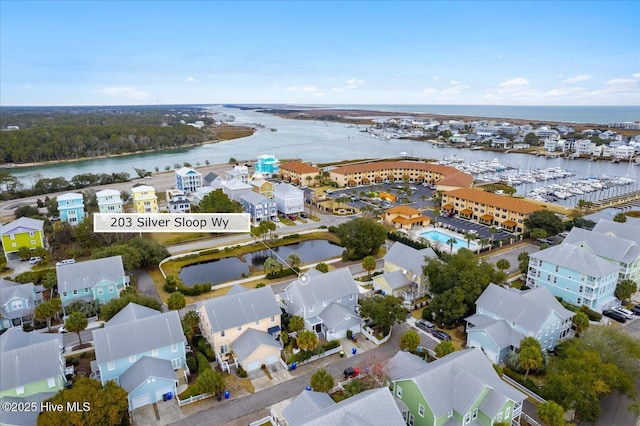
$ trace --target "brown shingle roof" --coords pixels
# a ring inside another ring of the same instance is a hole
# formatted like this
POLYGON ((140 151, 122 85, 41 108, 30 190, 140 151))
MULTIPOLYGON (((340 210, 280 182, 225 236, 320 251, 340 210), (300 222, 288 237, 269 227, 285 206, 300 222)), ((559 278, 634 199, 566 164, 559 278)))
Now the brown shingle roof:
POLYGON ((542 209, 539 205, 527 201, 523 199, 515 198, 510 196, 500 195, 476 189, 466 188, 461 188, 445 192, 445 194, 448 196, 481 203, 491 206, 525 214, 529 214, 542 209))
POLYGON ((430 221, 430 218, 425 216, 421 216, 412 218, 408 218, 400 216, 398 216, 391 221, 394 223, 405 224, 422 223, 430 221))
POLYGON ((318 173, 322 170, 320 168, 304 163, 296 161, 284 163, 280 165, 280 169, 290 171, 301 174, 304 173, 318 173))
POLYGON ((420 214, 420 211, 414 208, 404 205, 399 206, 393 207, 385 211, 385 213, 390 214, 395 213, 403 215, 409 215, 420 214))

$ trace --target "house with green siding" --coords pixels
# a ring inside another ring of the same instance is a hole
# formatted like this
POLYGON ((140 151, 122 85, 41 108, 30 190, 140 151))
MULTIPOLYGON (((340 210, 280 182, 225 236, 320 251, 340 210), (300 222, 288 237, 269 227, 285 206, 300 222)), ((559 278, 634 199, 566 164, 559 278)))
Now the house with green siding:
POLYGON ((26 217, 22 217, 0 227, 1 228, 2 242, 5 254, 18 252, 23 246, 29 249, 41 248, 45 247, 45 238, 43 230, 44 221, 26 217))
POLYGON ((522 411, 522 405, 527 396, 508 385, 499 378, 492 365, 479 348, 458 351, 430 363, 412 363, 416 368, 399 370, 391 374, 393 395, 408 408, 405 419, 408 425, 448 426, 473 424, 490 426, 500 422, 517 425, 522 411))

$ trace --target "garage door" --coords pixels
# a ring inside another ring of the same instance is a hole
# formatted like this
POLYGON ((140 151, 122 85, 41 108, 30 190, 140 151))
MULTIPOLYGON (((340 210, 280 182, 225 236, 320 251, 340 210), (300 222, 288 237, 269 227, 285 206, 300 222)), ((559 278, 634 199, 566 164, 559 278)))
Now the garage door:
POLYGON ((265 364, 270 365, 268 364, 273 364, 278 362, 278 354, 274 354, 269 356, 265 359, 265 364))
MULTIPOLYGON (((174 391, 173 386, 168 386, 157 390, 156 391, 156 402, 162 401, 163 399, 163 395, 169 392, 172 392, 173 395, 174 391)), ((175 395, 172 396, 175 397, 175 395)))
POLYGON ((246 371, 252 371, 256 370, 260 368, 260 362, 258 359, 247 364, 246 371))
POLYGON ((149 394, 146 394, 139 396, 132 399, 132 410, 136 410, 135 409, 146 405, 151 404, 151 395, 149 394))

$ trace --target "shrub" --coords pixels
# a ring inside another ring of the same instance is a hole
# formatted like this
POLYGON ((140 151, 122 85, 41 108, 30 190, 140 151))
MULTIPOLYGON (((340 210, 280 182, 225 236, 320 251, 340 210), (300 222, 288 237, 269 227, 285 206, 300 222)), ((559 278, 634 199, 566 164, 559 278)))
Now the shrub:
POLYGON ((193 346, 200 348, 200 341, 206 339, 201 335, 196 335, 192 338, 192 342, 193 346))
POLYGON ((246 378, 248 377, 248 373, 239 365, 237 370, 238 372, 238 376, 242 378, 246 378))
POLYGON ((328 229, 328 231, 332 233, 336 233, 338 228, 335 226, 329 226, 328 229))
POLYGON ((353 334, 352 330, 348 329, 346 332, 346 338, 349 340, 351 340, 353 336, 353 334))
POLYGON ((216 360, 216 359, 215 355, 211 346, 209 345, 204 349, 204 353, 208 361, 212 362, 216 360))
POLYGON ((256 289, 259 288, 265 287, 265 284, 263 283, 257 283, 255 287, 256 289))
POLYGON ((199 352, 197 355, 198 373, 199 374, 200 374, 206 370, 211 368, 211 366, 205 355, 199 352))
POLYGON ((196 371, 197 367, 197 362, 196 358, 192 352, 188 352, 186 355, 186 362, 188 369, 192 372, 196 371))
POLYGON ((322 349, 322 352, 325 352, 336 348, 340 346, 340 344, 339 340, 333 340, 324 344, 321 349, 322 349))
POLYGON ((582 305, 581 307, 581 311, 585 313, 589 318, 590 321, 594 321, 599 322, 602 318, 602 314, 599 313, 591 309, 587 306, 586 305, 582 305))
POLYGON ((504 374, 524 386, 528 389, 535 393, 539 395, 541 391, 539 387, 530 379, 528 377, 525 381, 523 378, 523 375, 513 371, 506 366, 503 370, 504 374))
POLYGON ((494 364, 493 363, 493 367, 497 374, 498 374, 501 378, 504 372, 503 369, 500 365, 494 364))
POLYGON ((215 249, 210 249, 200 252, 201 255, 206 255, 219 253, 221 251, 217 248, 213 248, 215 249))

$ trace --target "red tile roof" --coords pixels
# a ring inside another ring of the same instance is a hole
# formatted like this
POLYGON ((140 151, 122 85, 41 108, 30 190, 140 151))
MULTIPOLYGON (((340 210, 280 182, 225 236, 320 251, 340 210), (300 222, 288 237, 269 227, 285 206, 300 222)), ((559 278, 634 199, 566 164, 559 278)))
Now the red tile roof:
POLYGON ((450 197, 456 197, 464 200, 477 202, 498 208, 502 208, 507 210, 525 214, 529 214, 542 209, 538 204, 532 203, 523 199, 505 195, 500 195, 477 189, 465 188, 461 188, 445 192, 446 195, 450 197))
POLYGON ((317 173, 321 172, 321 169, 317 167, 304 163, 296 161, 288 162, 280 164, 280 169, 290 171, 301 174, 304 173, 317 173))

